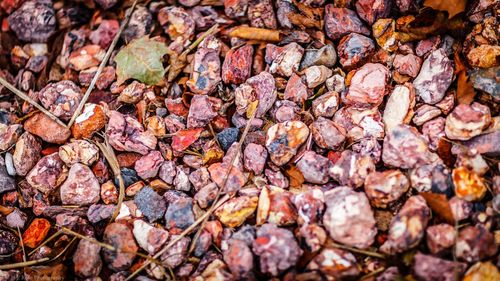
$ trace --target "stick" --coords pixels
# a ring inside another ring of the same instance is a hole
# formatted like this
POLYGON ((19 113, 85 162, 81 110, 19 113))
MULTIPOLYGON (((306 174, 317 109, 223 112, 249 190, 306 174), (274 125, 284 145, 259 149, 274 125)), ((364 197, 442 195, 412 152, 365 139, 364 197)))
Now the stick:
POLYGON ((0 270, 7 270, 26 267, 38 264, 49 260, 49 258, 45 257, 47 258, 44 258, 37 260, 30 261, 17 263, 12 264, 0 265, 0 270))
POLYGON ((72 117, 67 125, 68 129, 72 126, 76 119, 79 115, 87 101, 103 69, 106 65, 111 56, 112 53, 123 31, 127 25, 134 10, 138 1, 139 0, 135 0, 132 6, 129 11, 126 15, 119 29, 107 51, 96 72, 88 88, 79 104, 72 117))
POLYGON ((66 128, 66 124, 64 123, 57 117, 47 110, 26 94, 19 90, 7 81, 1 77, 0 78, 0 83, 16 95, 36 108, 45 114, 51 119, 56 122, 60 125, 66 128))

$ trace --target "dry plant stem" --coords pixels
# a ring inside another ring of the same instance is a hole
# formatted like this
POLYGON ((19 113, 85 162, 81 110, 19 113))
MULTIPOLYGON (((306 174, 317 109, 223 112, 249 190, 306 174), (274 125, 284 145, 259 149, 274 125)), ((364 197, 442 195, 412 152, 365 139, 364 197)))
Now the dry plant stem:
POLYGON ((327 243, 331 246, 342 249, 349 250, 349 251, 373 257, 382 259, 386 259, 386 258, 383 254, 376 252, 368 251, 359 249, 336 243, 332 241, 332 242, 327 243))
MULTIPOLYGON (((243 133, 238 143, 237 149, 235 154, 231 160, 229 169, 226 173, 222 187, 218 189, 216 196, 214 200, 215 203, 211 206, 207 213, 211 214, 215 211, 217 203, 222 191, 225 187, 227 183, 230 174, 234 166, 236 160, 239 156, 241 149, 243 143, 248 133, 250 126, 254 119, 256 114, 257 110, 253 110, 249 119, 246 125, 243 133)), ((197 241, 205 225, 208 220, 209 216, 207 216, 201 224, 201 226, 195 235, 191 243, 188 253, 189 256, 194 249, 197 241)), ((231 198, 236 194, 231 194, 230 197, 231 198)), ((258 106, 258 101, 256 106, 258 106)))
POLYGON ((26 254, 24 244, 19 226, 17 226, 17 231, 20 239, 20 243, 22 248, 23 257, 21 258, 23 258, 23 262, 26 262, 26 254))
POLYGON ((17 263, 2 265, 0 265, 0 270, 8 270, 13 269, 22 268, 38 264, 51 260, 48 258, 44 258, 40 259, 31 261, 17 263))
POLYGON ((72 117, 69 122, 66 126, 70 128, 77 118, 81 112, 92 91, 93 90, 98 79, 103 70, 111 56, 112 53, 123 31, 127 25, 134 10, 138 1, 139 0, 135 0, 132 6, 129 11, 126 15, 119 29, 107 51, 96 72, 88 88, 80 102, 72 117))
POLYGON ((0 78, 0 83, 16 95, 36 108, 45 114, 51 119, 56 122, 60 125, 65 127, 67 125, 64 123, 49 111, 39 104, 37 102, 21 91, 19 90, 7 81, 1 77, 0 78))
POLYGON ((365 280, 370 278, 371 277, 378 275, 380 273, 381 273, 387 269, 384 267, 382 267, 365 275, 360 278, 360 280, 365 280))
POLYGON ((59 230, 51 236, 38 246, 30 252, 29 251, 28 256, 30 256, 35 253, 38 249, 45 245, 49 242, 51 241, 61 234, 62 232, 63 231, 59 230))

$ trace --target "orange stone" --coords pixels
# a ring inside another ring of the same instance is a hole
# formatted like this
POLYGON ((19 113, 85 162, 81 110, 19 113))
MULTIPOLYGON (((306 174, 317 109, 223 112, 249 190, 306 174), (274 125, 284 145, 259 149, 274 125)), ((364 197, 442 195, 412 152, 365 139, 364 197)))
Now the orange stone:
POLYGON ((24 245, 31 248, 35 248, 44 240, 48 233, 50 229, 50 223, 48 220, 41 218, 36 218, 25 231, 22 237, 23 239, 24 245))
POLYGON ((468 169, 464 167, 459 167, 454 169, 452 173, 453 182, 455 187, 455 192, 457 196, 461 199, 468 201, 476 201, 482 199, 486 193, 487 188, 483 180, 479 175, 468 169))
POLYGON ((77 139, 84 138, 89 138, 96 132, 102 129, 105 125, 107 121, 106 115, 103 109, 100 105, 92 104, 86 104, 84 108, 82 113, 75 119, 75 122, 72 127, 72 133, 73 137, 77 139))

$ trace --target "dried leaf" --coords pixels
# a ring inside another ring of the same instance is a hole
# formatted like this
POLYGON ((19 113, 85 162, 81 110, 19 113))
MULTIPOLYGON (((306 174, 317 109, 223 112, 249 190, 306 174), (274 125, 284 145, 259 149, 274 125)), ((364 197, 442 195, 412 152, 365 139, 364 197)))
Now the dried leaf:
POLYGON ((455 223, 454 217, 450 206, 445 194, 438 194, 430 192, 421 192, 420 194, 426 201, 429 206, 433 211, 435 213, 447 221, 448 223, 453 224, 455 223))
POLYGON ((153 40, 146 36, 141 38, 134 40, 119 51, 115 58, 117 73, 117 83, 121 84, 126 80, 130 78, 136 79, 149 85, 158 85, 163 79, 165 72, 162 62, 162 58, 167 52, 167 48, 164 43, 153 40))
POLYGON ((244 26, 240 26, 232 29, 229 33, 229 37, 237 37, 242 39, 251 40, 265 41, 272 42, 279 42, 281 39, 281 32, 277 30, 273 30, 269 29, 259 28, 244 26))
POLYGON ((476 93, 475 94, 474 88, 472 82, 467 75, 467 68, 463 62, 458 52, 455 52, 454 56, 455 66, 455 72, 458 76, 457 83, 457 99, 460 104, 471 104, 474 98, 476 93))
POLYGON ((448 166, 449 167, 453 167, 454 164, 456 160, 456 158, 452 153, 451 151, 452 145, 450 142, 443 138, 442 137, 439 141, 437 149, 437 153, 439 157, 443 160, 444 164, 448 166))
POLYGON ((305 182, 304 177, 300 170, 295 166, 293 165, 291 165, 285 172, 289 177, 291 187, 299 187, 305 182))
POLYGON ((249 106, 248 107, 246 114, 247 118, 251 118, 255 113, 255 112, 257 109, 258 104, 258 100, 254 100, 256 101, 251 102, 249 106))
POLYGON ((224 155, 224 153, 221 149, 213 148, 205 152, 204 156, 203 157, 203 163, 204 165, 208 165, 213 163, 220 162, 222 159, 224 155))
POLYGON ((183 151, 185 150, 193 143, 198 139, 203 129, 201 128, 192 128, 194 129, 179 130, 172 138, 172 148, 176 151, 183 151))
POLYGON ((468 1, 464 0, 425 0, 424 5, 425 7, 429 7, 435 9, 435 10, 444 11, 448 12, 448 17, 451 18, 465 10, 466 2, 468 1))

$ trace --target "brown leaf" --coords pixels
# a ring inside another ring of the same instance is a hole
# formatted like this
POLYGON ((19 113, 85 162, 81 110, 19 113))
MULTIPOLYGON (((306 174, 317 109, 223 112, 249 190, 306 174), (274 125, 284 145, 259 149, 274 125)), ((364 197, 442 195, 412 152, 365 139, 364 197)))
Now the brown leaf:
POLYGON ((467 68, 463 62, 458 52, 455 52, 454 56, 455 66, 455 72, 458 76, 457 83, 457 99, 460 104, 471 104, 476 94, 473 87, 472 82, 467 75, 467 68))
POLYGON ((437 153, 439 157, 443 160, 444 164, 448 166, 449 167, 453 167, 454 164, 456 160, 456 158, 451 152, 452 145, 450 142, 443 138, 442 137, 439 141, 437 149, 437 153))
POLYGON ((426 201, 429 206, 433 211, 435 213, 447 221, 448 223, 452 224, 456 223, 448 201, 445 194, 438 194, 430 192, 421 192, 420 194, 426 201))
POLYGON ((290 186, 293 187, 297 187, 301 186, 304 182, 305 181, 303 175, 299 169, 296 166, 292 165, 284 172, 289 176, 290 186))
POLYGON ((425 0, 424 5, 425 7, 429 7, 435 9, 435 10, 444 11, 448 12, 448 18, 452 18, 456 15, 464 11, 466 6, 466 0, 425 0))
POLYGON ((251 40, 265 41, 274 42, 279 42, 281 39, 281 32, 277 30, 273 30, 269 29, 259 28, 244 26, 239 26, 232 29, 229 33, 229 37, 237 37, 242 39, 251 40))
POLYGON ((251 102, 248 107, 247 110, 246 115, 248 119, 249 117, 249 119, 254 115, 256 110, 257 110, 258 102, 258 100, 254 100, 256 101, 251 102))

